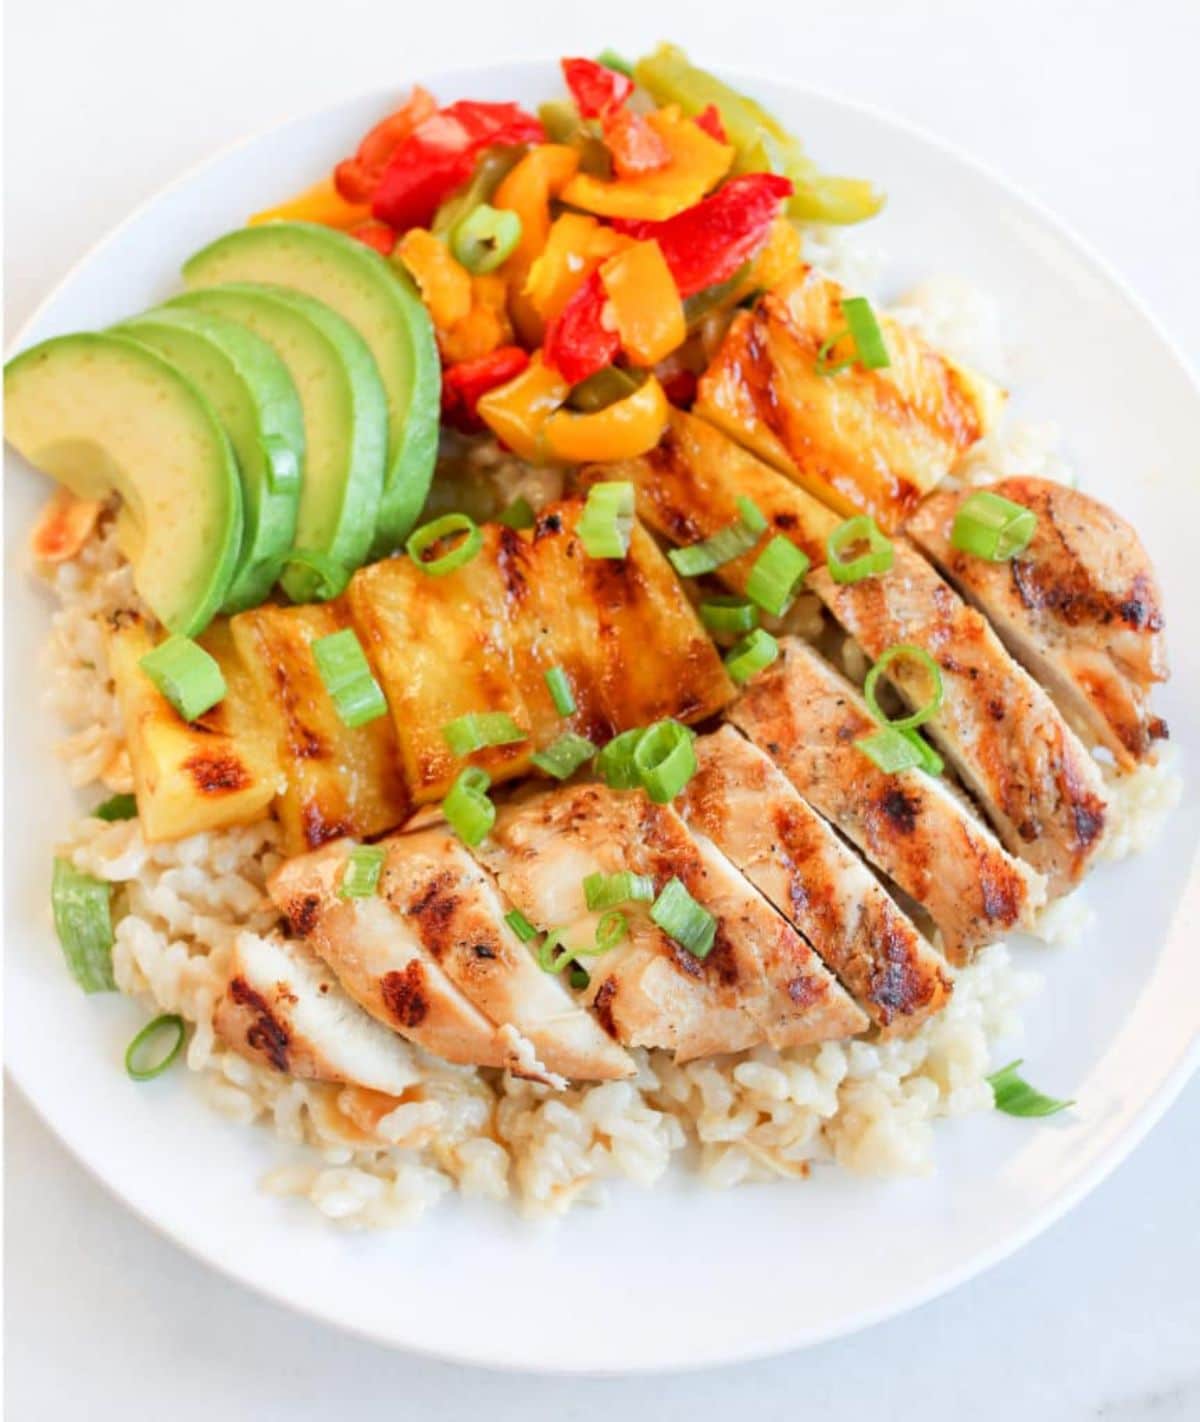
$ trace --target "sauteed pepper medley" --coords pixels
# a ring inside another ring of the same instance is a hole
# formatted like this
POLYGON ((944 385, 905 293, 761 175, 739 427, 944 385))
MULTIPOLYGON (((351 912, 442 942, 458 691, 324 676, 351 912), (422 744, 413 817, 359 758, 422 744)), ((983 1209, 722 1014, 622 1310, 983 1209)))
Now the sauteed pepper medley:
POLYGON ((778 282, 800 259, 800 239, 792 220, 851 223, 877 213, 883 200, 866 182, 822 175, 789 134, 759 105, 693 65, 679 49, 665 45, 632 66, 612 54, 561 61, 569 99, 544 104, 535 116, 514 103, 458 100, 442 107, 419 86, 312 190, 250 219, 253 225, 286 218, 345 230, 411 275, 433 323, 442 364, 442 420, 465 432, 490 431, 525 458, 575 462, 633 457, 655 447, 673 404, 689 406, 723 320, 747 297, 778 282))

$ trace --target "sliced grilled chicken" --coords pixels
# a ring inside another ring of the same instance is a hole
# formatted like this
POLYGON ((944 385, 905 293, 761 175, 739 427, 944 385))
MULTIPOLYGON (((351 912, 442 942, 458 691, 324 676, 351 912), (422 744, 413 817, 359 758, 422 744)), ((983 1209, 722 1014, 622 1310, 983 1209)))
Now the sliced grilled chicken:
POLYGON ((236 939, 227 987, 214 1012, 214 1030, 227 1044, 252 1061, 301 1078, 356 1084, 397 1097, 421 1078, 407 1046, 395 1034, 381 1026, 346 994, 329 968, 305 946, 276 936, 263 937, 247 932, 236 939))
POLYGON ((906 917, 859 858, 811 807, 765 754, 728 725, 695 742, 699 767, 681 800, 681 812, 692 831, 702 830, 816 949, 886 1035, 906 1035, 945 1005, 952 988, 949 966, 906 917))
MULTIPOLYGON (((843 289, 805 266, 734 321, 719 351, 700 383, 696 411, 844 515, 866 510, 887 530, 899 526, 921 498, 941 480, 959 457, 996 423, 1005 398, 997 387, 930 348, 912 331, 882 316, 878 317, 891 364, 871 371, 856 364, 835 374, 818 373, 821 347, 848 327, 842 308, 843 289)), ((834 361, 854 354, 844 340, 831 353, 834 361)))
MULTIPOLYGON (((896 539, 893 568, 884 575, 846 584, 836 583, 825 568, 813 571, 807 584, 873 660, 898 643, 923 648, 940 667, 944 694, 942 704, 925 727, 984 809, 1007 848, 1046 875, 1051 893, 1065 892, 1079 882, 1101 846, 1109 808, 1099 767, 1064 721, 1044 690, 1011 658, 980 612, 968 607, 906 539, 896 539)), ((886 675, 906 700, 917 705, 930 695, 929 676, 912 658, 897 658, 886 675)))
POLYGON ((1010 855, 942 781, 917 770, 885 775, 855 746, 854 741, 878 729, 856 689, 805 644, 790 637, 781 641, 781 658, 751 682, 729 712, 729 719, 774 760, 807 801, 858 847, 869 861, 925 908, 941 932, 944 951, 953 963, 962 964, 977 948, 1029 923, 1046 895, 1042 876, 1010 855))
POLYGON ((675 876, 695 899, 718 917, 717 939, 705 959, 696 958, 664 934, 642 909, 628 908, 629 935, 612 949, 580 958, 591 979, 583 996, 610 1034, 627 1045, 665 1047, 683 1059, 741 1050, 765 1039, 781 1044, 841 1037, 862 1029, 866 1020, 807 946, 729 866, 711 846, 693 839, 671 807, 652 804, 640 791, 616 792, 599 785, 581 785, 517 799, 500 810, 492 835, 476 853, 495 874, 505 895, 537 926, 562 929, 571 946, 594 945, 599 914, 588 912, 583 885, 586 875, 627 870, 651 877, 658 892, 675 876))
POLYGON ((992 485, 993 491, 1035 512, 1038 526, 1030 545, 1010 561, 992 562, 953 549, 950 538, 957 510, 972 491, 934 494, 918 508, 906 530, 961 591, 986 614, 1006 644, 1049 691, 1074 729, 1091 746, 1105 746, 1122 769, 1153 757, 1156 743, 1167 735, 1166 724, 1149 710, 1149 690, 1168 676, 1160 590, 1150 561, 1134 529, 1105 505, 1083 493, 1049 481, 1021 476, 992 485))

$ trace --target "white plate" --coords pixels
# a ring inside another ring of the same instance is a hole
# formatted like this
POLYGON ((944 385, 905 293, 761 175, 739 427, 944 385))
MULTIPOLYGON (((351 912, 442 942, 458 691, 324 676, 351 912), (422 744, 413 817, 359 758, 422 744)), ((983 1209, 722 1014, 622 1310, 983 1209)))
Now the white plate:
MULTIPOLYGON (((55 727, 40 713, 35 661, 47 632, 47 600, 25 573, 24 538, 46 486, 10 457, 5 471, 8 1058, 12 1074, 57 1134, 122 1200, 202 1259, 282 1302, 389 1344, 457 1360, 523 1369, 610 1372, 695 1366, 770 1354, 848 1332, 911 1307, 995 1263, 1062 1214, 1126 1155, 1176 1094, 1195 1060, 1200 975, 1193 934, 1200 911, 1200 875, 1194 871, 1200 807, 1186 799, 1151 857, 1099 869, 1090 895, 1099 919, 1082 948, 1020 955, 1046 968, 1047 992, 1028 1010, 1024 1050, 1034 1079, 1079 1101, 1075 1112, 1042 1125, 988 1115, 938 1125, 936 1177, 881 1185, 823 1169, 809 1182, 712 1193, 681 1177, 652 1193, 617 1187, 606 1210, 576 1212, 556 1227, 532 1226, 505 1209, 448 1201, 411 1233, 348 1236, 326 1226, 308 1206, 261 1196, 255 1182, 276 1157, 273 1137, 211 1115, 178 1071, 148 1086, 130 1083, 119 1062, 139 1015, 127 1000, 84 998, 65 975, 48 919, 51 848, 76 811, 52 753, 55 727)), ((888 289, 942 270, 971 277, 998 297, 1025 344, 1016 409, 1059 422, 1084 483, 1133 519, 1159 563, 1174 628, 1175 677, 1160 701, 1189 762, 1200 684, 1200 648, 1184 616, 1200 603, 1196 453, 1200 448, 1200 395, 1179 359, 1127 291, 1044 214, 957 154, 887 118, 762 80, 746 81, 833 168, 873 176, 891 195, 886 216, 862 234, 891 252, 888 289)), ((112 321, 170 294, 183 258, 254 209, 314 181, 382 113, 391 95, 372 95, 270 132, 223 155, 161 194, 98 247, 43 306, 16 344, 112 321)), ((558 87, 549 65, 526 65, 430 79, 439 96, 538 100, 558 87)))

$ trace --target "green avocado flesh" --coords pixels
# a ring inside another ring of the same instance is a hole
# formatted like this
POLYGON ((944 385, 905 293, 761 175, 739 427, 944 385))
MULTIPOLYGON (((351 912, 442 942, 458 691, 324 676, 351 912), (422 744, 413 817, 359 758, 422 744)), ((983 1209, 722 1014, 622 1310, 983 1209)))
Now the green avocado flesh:
MULTIPOLYGON (((387 433, 386 399, 370 351, 350 325, 318 301, 284 288, 248 283, 231 283, 191 291, 170 301, 167 310, 199 311, 236 323, 267 343, 288 369, 303 410, 305 451, 294 545, 323 555, 351 571, 366 561, 375 531, 385 464, 387 433)), ((280 581, 293 601, 315 600, 320 586, 319 576, 299 563, 290 565, 280 581)))
POLYGON ((440 396, 440 366, 430 318, 406 275, 361 243, 340 232, 312 224, 282 222, 244 228, 226 235, 192 257, 183 268, 184 281, 192 289, 230 282, 263 282, 293 289, 325 303, 358 331, 374 357, 387 397, 389 427, 387 466, 372 553, 379 557, 397 548, 414 525, 428 494, 437 452, 440 396))
POLYGON ((281 573, 295 535, 304 453, 304 424, 301 404, 287 368, 268 344, 236 324, 199 311, 157 309, 123 324, 114 330, 148 346, 188 378, 208 400, 222 422, 236 453, 241 480, 245 524, 238 565, 221 610, 229 614, 263 603, 281 573))
POLYGON ((133 564, 137 590, 159 620, 174 634, 195 635, 211 620, 226 598, 242 544, 242 498, 235 456, 229 440, 209 402, 177 369, 137 342, 113 334, 78 334, 51 339, 15 357, 4 369, 5 437, 25 459, 82 498, 107 498, 114 489, 124 502, 122 545, 133 564))

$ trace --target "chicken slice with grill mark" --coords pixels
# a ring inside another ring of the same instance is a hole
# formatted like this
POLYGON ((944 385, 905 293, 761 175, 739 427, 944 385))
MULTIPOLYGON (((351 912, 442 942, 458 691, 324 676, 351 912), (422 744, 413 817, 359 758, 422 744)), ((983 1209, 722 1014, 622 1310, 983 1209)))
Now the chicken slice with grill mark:
MULTIPOLYGON (((1102 845, 1109 807, 1099 767, 1064 721, 1045 691, 1013 660, 981 614, 966 605, 933 568, 905 539, 896 539, 893 567, 884 575, 844 584, 835 582, 826 568, 813 571, 807 585, 874 661, 895 644, 911 644, 927 652, 940 667, 944 695, 940 706, 924 727, 976 797, 1008 849, 1047 877, 1051 893, 1065 892, 1079 882, 1102 845)), ((892 661, 886 675, 908 703, 918 705, 931 695, 929 674, 911 657, 892 661)))
POLYGON ((392 1032, 381 1026, 348 996, 326 964, 301 943, 243 932, 235 942, 227 987, 214 1012, 213 1025, 218 1036, 247 1059, 299 1078, 355 1084, 397 1097, 421 1078, 407 1045, 392 1032))
POLYGON ((878 729, 856 689, 802 641, 782 638, 780 658, 749 685, 728 712, 729 719, 772 758, 805 799, 860 849, 866 858, 926 909, 941 932, 944 952, 955 965, 967 961, 977 948, 1029 923, 1046 896, 1043 877, 1012 857, 942 781, 917 769, 886 775, 853 743, 878 729))
POLYGON ((803 941, 725 862, 712 846, 695 841, 671 807, 655 805, 640 791, 619 792, 588 783, 519 799, 500 809, 491 837, 475 852, 496 875, 504 894, 538 927, 563 928, 568 945, 594 946, 599 915, 587 909, 583 881, 588 874, 630 871, 651 877, 656 891, 677 876, 694 899, 718 916, 717 938, 703 960, 684 950, 653 923, 643 907, 627 905, 628 935, 609 952, 580 958, 591 979, 583 996, 610 1034, 627 1045, 670 1048, 681 1060, 741 1050, 764 1040, 782 1043, 838 1038, 862 1029, 866 1020, 803 941))
POLYGON ((1049 691, 1074 729, 1089 745, 1106 747, 1122 769, 1153 757, 1157 741, 1167 736, 1166 724, 1149 710, 1149 690, 1168 676, 1160 590, 1150 561, 1133 527, 1102 503, 1076 490, 1041 479, 1017 476, 991 486, 994 492, 1035 512, 1038 526, 1030 545, 1009 561, 993 562, 955 550, 950 540, 956 514, 971 490, 935 494, 917 509, 906 530, 963 594, 986 614, 1005 643, 1049 691))
POLYGON ((906 1035, 945 1006, 952 988, 950 968, 885 891, 872 873, 807 803, 771 760, 729 725, 695 742, 699 767, 681 799, 681 813, 691 829, 703 831, 815 948, 886 1035, 906 1035))

